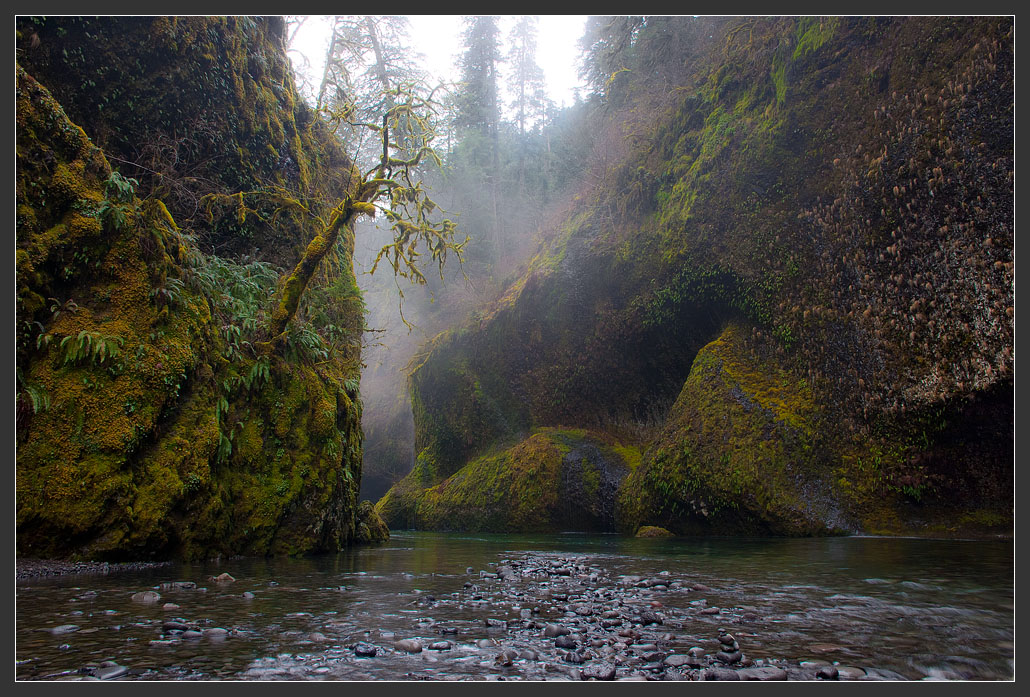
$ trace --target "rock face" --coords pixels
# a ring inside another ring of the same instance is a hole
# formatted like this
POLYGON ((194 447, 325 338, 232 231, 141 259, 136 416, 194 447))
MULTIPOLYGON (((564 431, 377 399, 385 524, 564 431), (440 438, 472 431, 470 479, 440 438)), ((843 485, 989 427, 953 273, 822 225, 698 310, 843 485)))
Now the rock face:
MULTIPOLYGON (((890 534, 1011 534, 1013 407, 1013 24, 1008 18, 856 18, 704 19, 697 52, 682 70, 675 93, 681 96, 645 135, 630 115, 610 126, 638 134, 611 151, 612 166, 571 204, 568 215, 505 294, 466 325, 435 337, 409 379, 415 418, 416 470, 379 502, 381 512, 401 498, 418 499, 472 463, 495 457, 539 427, 583 427, 639 449, 643 459, 616 492, 616 526, 630 533, 646 523, 680 534, 706 532, 809 535, 857 531, 890 534)), ((648 86, 630 82, 628 95, 648 86)))
POLYGON ((17 180, 17 521, 19 555, 102 559, 199 558, 217 555, 299 553, 339 549, 354 538, 362 439, 357 385, 362 315, 350 263, 354 236, 346 235, 336 251, 340 263, 306 290, 304 314, 317 322, 294 321, 284 353, 258 353, 279 279, 317 232, 310 218, 291 204, 302 200, 316 214, 351 191, 354 169, 338 144, 296 96, 283 44, 285 27, 279 19, 221 18, 63 18, 18 19, 17 180), (332 338, 315 332, 331 323, 340 331, 332 338), (261 190, 274 194, 206 198, 261 190))

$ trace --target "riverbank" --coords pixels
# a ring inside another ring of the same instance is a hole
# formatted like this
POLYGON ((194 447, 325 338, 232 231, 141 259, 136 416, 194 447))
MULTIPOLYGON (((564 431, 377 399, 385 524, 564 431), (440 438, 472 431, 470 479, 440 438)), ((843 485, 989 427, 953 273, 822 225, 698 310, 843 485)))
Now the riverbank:
POLYGON ((172 562, 134 562, 114 563, 90 561, 75 561, 32 559, 24 559, 18 558, 16 562, 16 580, 23 580, 74 575, 105 575, 122 572, 161 568, 171 565, 172 562))

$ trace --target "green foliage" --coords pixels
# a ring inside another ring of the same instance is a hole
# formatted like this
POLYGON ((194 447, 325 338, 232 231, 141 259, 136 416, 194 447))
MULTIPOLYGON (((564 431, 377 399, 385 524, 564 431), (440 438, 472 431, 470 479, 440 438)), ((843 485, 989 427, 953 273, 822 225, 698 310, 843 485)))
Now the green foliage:
MULTIPOLYGON (((81 365, 88 362, 97 365, 103 365, 106 360, 118 357, 121 353, 121 348, 124 343, 124 338, 116 335, 106 335, 96 331, 82 330, 77 334, 64 336, 57 345, 62 358, 61 365, 81 365)), ((37 339, 37 349, 45 349, 58 338, 53 334, 41 334, 37 339)))
POLYGON ((130 216, 134 216, 139 212, 135 197, 136 189, 139 183, 136 179, 123 177, 118 171, 113 171, 104 184, 105 199, 101 203, 98 211, 102 221, 117 231, 125 228, 130 216))

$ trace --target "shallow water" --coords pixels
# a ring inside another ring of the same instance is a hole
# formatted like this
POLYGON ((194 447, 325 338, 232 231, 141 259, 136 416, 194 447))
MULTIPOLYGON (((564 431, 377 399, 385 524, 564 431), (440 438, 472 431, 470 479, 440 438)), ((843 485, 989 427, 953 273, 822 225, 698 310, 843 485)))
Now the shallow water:
MULTIPOLYGON (((720 630, 732 631, 747 657, 790 667, 812 659, 912 678, 1009 680, 1014 676, 1013 543, 871 538, 764 539, 709 538, 637 539, 611 535, 488 535, 394 532, 389 543, 303 559, 238 559, 177 565, 139 572, 21 581, 17 585, 16 675, 19 680, 79 677, 109 661, 127 669, 112 672, 118 680, 223 679, 245 680, 568 679, 571 672, 539 638, 542 623, 576 621, 564 598, 592 601, 599 615, 607 601, 601 591, 615 586, 621 576, 653 577, 681 587, 633 589, 629 602, 659 607, 666 620, 655 632, 665 653, 684 653, 693 645, 717 652, 720 630), (515 583, 485 576, 507 561, 526 560, 567 560, 583 565, 581 579, 528 574, 515 583), (395 639, 451 640, 452 649, 411 654, 393 649, 395 639), (161 627, 169 619, 229 631, 187 638, 161 627), (507 646, 519 651, 535 647, 541 655, 500 666, 495 656, 507 646), (162 597, 153 605, 131 600, 132 593, 155 589, 162 597), (369 659, 354 655, 356 641, 377 646, 379 655, 369 659), (195 581, 196 590, 161 587, 175 581, 195 581), (219 584, 211 578, 225 571, 237 579, 219 584)), ((659 673, 631 655, 629 663, 619 665, 619 675, 659 673)))

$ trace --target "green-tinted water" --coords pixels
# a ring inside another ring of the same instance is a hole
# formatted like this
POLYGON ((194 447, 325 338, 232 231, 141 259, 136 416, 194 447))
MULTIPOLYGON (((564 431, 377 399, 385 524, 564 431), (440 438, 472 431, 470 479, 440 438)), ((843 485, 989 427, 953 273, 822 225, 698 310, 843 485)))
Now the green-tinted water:
MULTIPOLYGON (((17 589, 16 675, 20 679, 56 678, 110 660, 131 670, 120 679, 378 679, 481 677, 548 679, 567 677, 543 656, 500 668, 493 659, 498 648, 518 642, 510 628, 487 626, 485 619, 518 620, 536 601, 537 580, 508 586, 480 578, 480 570, 495 571, 499 562, 534 552, 549 558, 576 556, 606 583, 623 575, 654 577, 707 586, 710 590, 647 592, 674 621, 666 622, 667 651, 683 652, 694 645, 711 646, 721 627, 734 633, 748 658, 792 662, 819 659, 856 667, 886 669, 912 680, 927 677, 1010 679, 1013 675, 1013 548, 1011 543, 870 538, 768 539, 704 538, 636 539, 610 535, 484 535, 396 532, 386 545, 303 559, 235 559, 218 563, 184 564, 139 573, 20 582, 17 589), (439 639, 442 625, 455 629, 453 651, 406 654, 392 651, 392 640, 418 636, 425 644, 439 639), (188 639, 162 631, 162 621, 173 618, 230 631, 229 636, 188 639), (356 658, 348 646, 363 641, 383 648, 375 659, 356 658), (131 594, 156 587, 162 599, 150 605, 132 601, 131 594), (180 590, 160 587, 172 581, 192 581, 207 590, 180 590), (219 585, 210 578, 226 571, 238 580, 219 585), (495 640, 489 648, 475 646, 479 639, 495 640), (53 631, 74 624, 74 631, 53 631)), ((549 622, 567 619, 556 605, 533 618, 549 622)))

